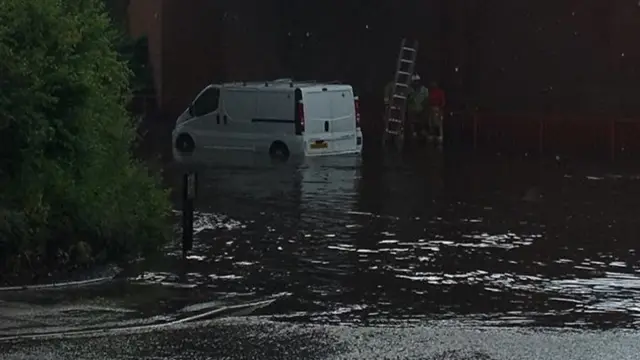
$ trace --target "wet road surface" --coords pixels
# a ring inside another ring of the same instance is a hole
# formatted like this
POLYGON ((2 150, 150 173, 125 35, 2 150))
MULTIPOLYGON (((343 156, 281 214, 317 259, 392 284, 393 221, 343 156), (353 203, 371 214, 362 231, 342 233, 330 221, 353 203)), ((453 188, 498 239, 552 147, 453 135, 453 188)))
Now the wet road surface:
POLYGON ((596 332, 580 332, 569 330, 495 328, 444 322, 416 326, 388 327, 384 328, 289 324, 253 317, 218 320, 174 327, 170 330, 96 337, 68 338, 61 340, 40 340, 20 343, 8 348, 3 359, 29 359, 37 360, 60 359, 293 359, 402 359, 439 360, 542 360, 553 359, 586 360, 636 360, 640 344, 639 336, 630 332, 620 331, 596 332))
MULTIPOLYGON (((88 358, 266 358, 537 359, 635 359, 639 345, 636 330, 640 322, 640 281, 637 257, 638 221, 635 211, 640 204, 640 172, 614 170, 604 166, 495 157, 443 156, 437 152, 409 157, 334 157, 280 165, 251 158, 199 169, 201 188, 197 205, 195 245, 187 263, 181 262, 179 244, 170 244, 164 256, 143 260, 119 279, 108 284, 57 291, 0 292, 0 348, 11 358, 77 358, 82 353, 88 358)), ((178 184, 179 173, 169 169, 169 183, 178 184)))

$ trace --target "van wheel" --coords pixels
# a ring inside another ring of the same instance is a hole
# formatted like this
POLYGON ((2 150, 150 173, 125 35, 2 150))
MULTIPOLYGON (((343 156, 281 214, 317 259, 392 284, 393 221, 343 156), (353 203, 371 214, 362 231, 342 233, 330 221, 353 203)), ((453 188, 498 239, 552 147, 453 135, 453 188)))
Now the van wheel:
POLYGON ((175 146, 178 152, 182 153, 191 154, 195 149, 195 143, 193 139, 190 135, 186 134, 181 134, 176 138, 175 145, 175 146))
POLYGON ((286 160, 289 158, 290 154, 288 147, 284 143, 280 141, 276 141, 270 146, 269 153, 272 159, 286 160))

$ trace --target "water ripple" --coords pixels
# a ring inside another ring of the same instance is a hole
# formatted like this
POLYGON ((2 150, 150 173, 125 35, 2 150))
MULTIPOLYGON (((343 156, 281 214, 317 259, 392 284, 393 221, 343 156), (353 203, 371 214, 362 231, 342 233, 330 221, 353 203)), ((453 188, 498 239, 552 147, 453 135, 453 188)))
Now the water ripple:
POLYGON ((542 169, 539 165, 462 162, 445 165, 446 160, 429 157, 428 166, 406 165, 384 166, 371 162, 363 164, 353 158, 313 160, 301 166, 276 165, 272 167, 217 169, 201 176, 207 183, 199 200, 194 248, 183 274, 176 270, 181 251, 176 243, 166 250, 171 261, 149 263, 147 273, 131 281, 162 286, 188 286, 212 289, 218 294, 253 294, 258 297, 287 291, 292 297, 263 311, 281 320, 321 322, 383 322, 462 317, 496 324, 582 326, 635 326, 639 323, 640 281, 634 231, 639 221, 632 215, 640 204, 640 189, 635 177, 575 172, 569 175, 554 168, 542 169), (522 195, 535 177, 541 202, 523 202, 522 195))

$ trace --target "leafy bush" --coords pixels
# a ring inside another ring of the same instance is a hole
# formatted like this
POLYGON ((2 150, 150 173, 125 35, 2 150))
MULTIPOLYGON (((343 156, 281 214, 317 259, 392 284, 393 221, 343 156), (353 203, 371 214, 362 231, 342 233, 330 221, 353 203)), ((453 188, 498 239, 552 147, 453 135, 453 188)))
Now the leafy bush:
POLYGON ((160 188, 160 179, 150 173, 143 164, 131 158, 136 126, 124 107, 129 100, 129 82, 131 73, 116 51, 117 33, 111 26, 101 0, 0 0, 0 261, 14 270, 42 265, 45 261, 51 266, 68 262, 79 249, 101 259, 137 254, 156 248, 167 240, 170 233, 167 218, 170 208, 166 191, 160 188))

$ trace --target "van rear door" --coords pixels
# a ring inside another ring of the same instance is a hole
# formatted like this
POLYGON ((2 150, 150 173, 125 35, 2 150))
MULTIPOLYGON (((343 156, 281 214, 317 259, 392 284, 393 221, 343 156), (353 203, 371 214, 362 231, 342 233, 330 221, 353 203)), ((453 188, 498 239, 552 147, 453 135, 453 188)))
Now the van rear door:
POLYGON ((307 142, 306 147, 306 153, 312 155, 332 151, 330 124, 332 120, 331 103, 331 98, 319 88, 307 89, 303 93, 302 99, 304 111, 303 113, 304 119, 304 135, 307 142))
POLYGON ((332 150, 337 153, 350 152, 356 150, 356 112, 353 92, 351 86, 339 85, 334 85, 335 89, 328 88, 327 94, 330 99, 331 107, 331 114, 330 129, 332 136, 332 150))
POLYGON ((308 141, 307 148, 307 154, 330 152, 334 153, 351 152, 356 149, 356 115, 354 98, 352 88, 347 85, 328 85, 305 89, 303 97, 305 124, 305 137, 308 141))

